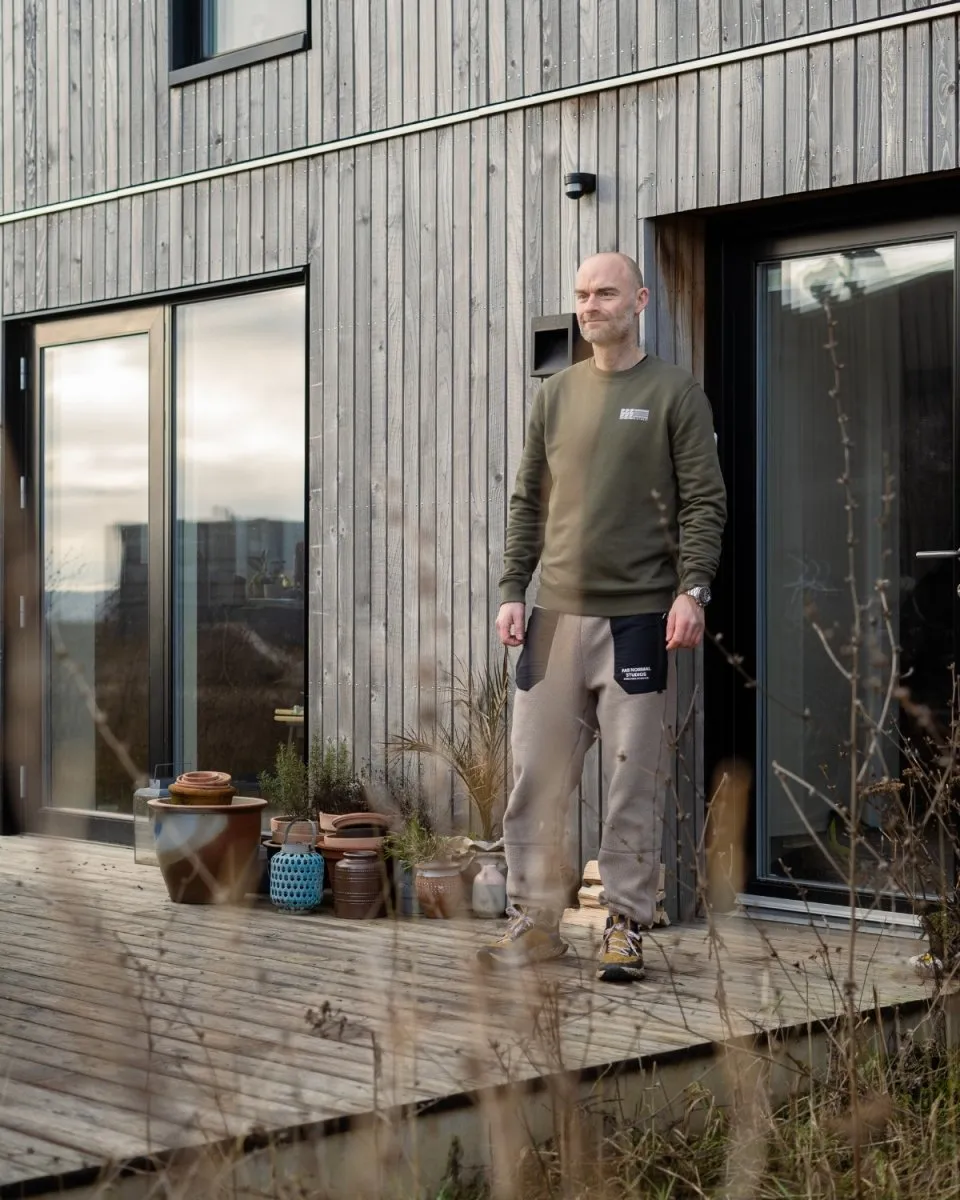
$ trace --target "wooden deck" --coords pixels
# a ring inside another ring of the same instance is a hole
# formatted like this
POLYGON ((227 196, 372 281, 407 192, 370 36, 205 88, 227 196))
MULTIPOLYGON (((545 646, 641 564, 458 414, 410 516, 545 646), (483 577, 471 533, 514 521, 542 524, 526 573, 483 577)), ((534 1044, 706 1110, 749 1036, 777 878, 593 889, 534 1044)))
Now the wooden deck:
MULTIPOLYGON (((121 1163, 177 1148, 306 1125, 323 1130, 331 1120, 416 1104, 470 1105, 487 1087, 561 1073, 596 1073, 606 1065, 704 1052, 733 1035, 793 1026, 839 1014, 847 935, 727 918, 712 935, 706 925, 666 929, 647 938, 648 981, 625 989, 598 985, 592 972, 602 913, 568 912, 564 930, 573 953, 535 974, 483 977, 474 968, 473 951, 495 928, 479 920, 347 923, 326 915, 294 918, 260 905, 239 909, 171 905, 157 869, 134 864, 132 851, 99 845, 28 838, 0 839, 0 1029, 4 1071, 0 1102, 0 1195, 13 1195, 24 1182, 64 1176, 75 1181, 107 1160, 121 1163)), ((903 938, 860 935, 856 965, 863 1008, 922 1001, 930 992, 906 962, 919 944, 903 938)))

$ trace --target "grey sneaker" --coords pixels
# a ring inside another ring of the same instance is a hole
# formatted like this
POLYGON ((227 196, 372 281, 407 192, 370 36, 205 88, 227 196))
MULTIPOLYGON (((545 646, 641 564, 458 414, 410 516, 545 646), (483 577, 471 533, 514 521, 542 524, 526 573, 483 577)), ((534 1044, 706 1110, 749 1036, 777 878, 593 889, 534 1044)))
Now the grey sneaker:
POLYGON ((567 952, 568 946, 559 936, 559 921, 550 918, 549 914, 529 914, 517 908, 508 908, 507 913, 510 920, 499 940, 490 946, 482 948, 477 952, 478 961, 485 966, 508 968, 522 967, 561 957, 567 952))

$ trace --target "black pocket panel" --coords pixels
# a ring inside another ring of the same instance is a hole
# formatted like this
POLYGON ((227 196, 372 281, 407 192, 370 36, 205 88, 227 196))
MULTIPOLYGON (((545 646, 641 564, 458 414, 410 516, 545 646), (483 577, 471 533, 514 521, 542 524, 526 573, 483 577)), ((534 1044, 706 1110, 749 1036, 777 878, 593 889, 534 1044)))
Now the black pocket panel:
POLYGON ((516 682, 519 689, 525 691, 530 690, 545 677, 552 645, 560 613, 534 607, 528 620, 523 648, 518 660, 516 670, 516 682))
POLYGON ((629 694, 659 693, 666 689, 668 661, 666 646, 666 617, 662 614, 645 614, 633 616, 609 618, 614 647, 614 678, 623 691, 629 694))

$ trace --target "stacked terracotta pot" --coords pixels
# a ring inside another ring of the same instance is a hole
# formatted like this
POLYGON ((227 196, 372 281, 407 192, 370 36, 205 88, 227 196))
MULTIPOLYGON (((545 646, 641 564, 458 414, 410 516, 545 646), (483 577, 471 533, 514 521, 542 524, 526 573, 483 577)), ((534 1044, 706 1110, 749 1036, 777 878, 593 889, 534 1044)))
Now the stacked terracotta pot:
POLYGON ((225 772, 209 771, 192 771, 181 774, 169 787, 171 802, 197 806, 229 804, 237 791, 232 785, 232 777, 225 772))

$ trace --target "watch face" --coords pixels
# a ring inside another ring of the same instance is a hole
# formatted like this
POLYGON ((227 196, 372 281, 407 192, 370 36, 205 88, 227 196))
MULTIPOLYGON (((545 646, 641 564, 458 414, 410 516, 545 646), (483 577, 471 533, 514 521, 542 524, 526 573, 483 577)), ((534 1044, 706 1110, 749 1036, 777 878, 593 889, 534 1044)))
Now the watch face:
POLYGON ((711 598, 711 591, 708 586, 702 585, 690 589, 689 593, 696 602, 702 606, 709 605, 711 598))

